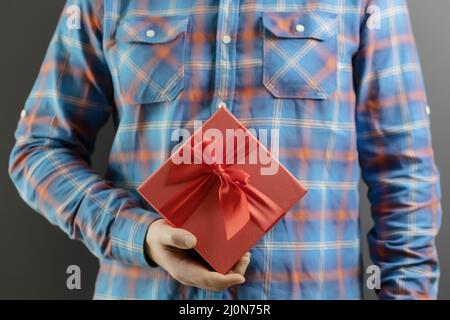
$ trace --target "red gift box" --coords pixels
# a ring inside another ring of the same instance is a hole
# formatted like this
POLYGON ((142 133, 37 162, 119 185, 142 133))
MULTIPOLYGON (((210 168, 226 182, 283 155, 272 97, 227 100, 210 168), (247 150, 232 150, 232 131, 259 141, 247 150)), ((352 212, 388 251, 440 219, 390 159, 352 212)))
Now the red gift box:
POLYGON ((296 203, 306 194, 306 188, 251 134, 226 108, 221 108, 188 138, 172 156, 139 187, 138 191, 149 204, 174 227, 186 229, 197 237, 195 249, 209 264, 215 270, 223 274, 227 273, 244 254, 296 203), (273 172, 269 171, 268 164, 278 169, 273 172))

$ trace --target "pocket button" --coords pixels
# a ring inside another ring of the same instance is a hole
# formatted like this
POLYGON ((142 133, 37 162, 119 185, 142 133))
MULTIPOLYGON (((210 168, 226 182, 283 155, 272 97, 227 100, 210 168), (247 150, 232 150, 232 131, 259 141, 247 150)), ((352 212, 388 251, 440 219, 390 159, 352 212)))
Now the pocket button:
POLYGON ((153 29, 149 29, 148 31, 147 29, 146 36, 149 38, 153 38, 155 35, 156 34, 154 30, 153 29))
POLYGON ((305 29, 304 25, 300 24, 297 24, 295 28, 297 32, 298 32, 300 33, 305 31, 305 29))

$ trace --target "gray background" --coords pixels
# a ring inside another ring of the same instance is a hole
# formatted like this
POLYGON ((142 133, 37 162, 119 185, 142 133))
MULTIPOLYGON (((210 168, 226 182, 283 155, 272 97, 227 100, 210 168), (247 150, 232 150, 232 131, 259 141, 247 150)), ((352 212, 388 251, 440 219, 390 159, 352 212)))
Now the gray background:
MULTIPOLYGON (((63 6, 64 0, 31 1, 27 0, 2 0, 0 6, 0 104, 0 133, 1 137, 0 152, 0 299, 90 299, 93 293, 95 277, 98 265, 96 260, 81 243, 68 240, 63 232, 52 226, 43 218, 37 215, 21 201, 8 177, 7 170, 8 156, 14 142, 13 135, 20 112, 34 81, 63 6), (82 272, 82 290, 70 291, 66 289, 66 267, 72 264, 80 265, 82 272)), ((438 165, 441 170, 444 212, 449 208, 450 156, 449 148, 450 130, 450 25, 448 15, 450 11, 450 0, 410 0, 409 4, 415 33, 423 66, 431 110, 433 141, 438 165)), ((438 240, 441 265, 440 299, 450 299, 450 252, 446 244, 450 239, 450 224, 444 215, 443 224, 438 240)), ((95 168, 103 173, 113 135, 112 127, 110 123, 101 133, 94 161, 95 168)), ((368 204, 365 198, 366 189, 362 184, 361 193, 362 241, 364 245, 364 264, 369 265, 365 236, 371 224, 368 204)), ((365 294, 366 299, 372 299, 376 296, 368 290, 365 294)))

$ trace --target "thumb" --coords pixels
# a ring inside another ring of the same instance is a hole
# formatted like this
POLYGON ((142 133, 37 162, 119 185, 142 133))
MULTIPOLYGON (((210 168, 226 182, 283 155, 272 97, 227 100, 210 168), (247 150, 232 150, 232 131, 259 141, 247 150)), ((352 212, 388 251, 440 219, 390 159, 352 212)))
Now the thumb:
POLYGON ((175 247, 181 249, 192 249, 196 244, 197 239, 193 234, 186 230, 178 228, 169 227, 163 231, 162 242, 163 246, 164 245, 175 247))

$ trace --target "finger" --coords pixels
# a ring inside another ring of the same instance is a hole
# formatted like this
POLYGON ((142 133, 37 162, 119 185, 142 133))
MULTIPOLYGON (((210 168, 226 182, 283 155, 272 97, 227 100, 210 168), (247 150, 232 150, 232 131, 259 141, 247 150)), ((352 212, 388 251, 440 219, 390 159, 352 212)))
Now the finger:
POLYGON ((174 228, 169 226, 162 231, 163 233, 161 240, 161 244, 174 247, 181 249, 192 249, 196 244, 196 238, 193 234, 186 230, 178 228, 174 228))
POLYGON ((244 275, 247 268, 250 262, 251 255, 248 251, 236 264, 230 271, 229 273, 235 273, 239 274, 244 275))
POLYGON ((222 291, 228 288, 233 286, 242 284, 245 282, 245 278, 241 275, 236 273, 232 274, 223 275, 219 273, 215 272, 209 272, 209 275, 204 279, 203 283, 206 289, 214 291, 222 291))
POLYGON ((205 270, 200 270, 200 271, 196 278, 194 278, 193 283, 196 286, 203 289, 214 291, 221 291, 233 286, 245 283, 245 279, 241 274, 234 273, 223 275, 219 273, 205 270))
POLYGON ((171 275, 174 278, 183 284, 189 286, 193 286, 204 289, 214 291, 221 291, 232 286, 241 284, 245 282, 245 279, 242 275, 235 273, 225 275, 209 270, 205 265, 198 261, 189 258, 177 263, 171 264, 171 268, 167 268, 167 270, 171 275))

